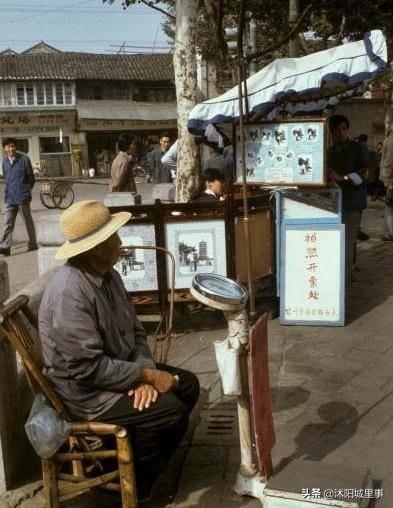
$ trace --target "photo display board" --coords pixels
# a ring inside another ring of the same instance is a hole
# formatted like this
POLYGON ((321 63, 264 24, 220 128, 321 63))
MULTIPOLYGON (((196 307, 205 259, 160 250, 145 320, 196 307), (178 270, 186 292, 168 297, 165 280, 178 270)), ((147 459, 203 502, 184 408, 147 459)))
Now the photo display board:
POLYGON ((300 225, 282 224, 281 268, 280 299, 280 323, 288 325, 318 325, 343 326, 345 318, 345 226, 340 224, 300 225))
MULTIPOLYGON (((276 123, 269 122, 249 125, 245 125, 245 147, 247 183, 257 183, 273 185, 323 186, 326 184, 325 171, 325 123, 324 119, 316 120, 295 121, 276 123)), ((240 132, 240 126, 236 126, 236 172, 237 182, 242 182, 242 170, 240 132)))

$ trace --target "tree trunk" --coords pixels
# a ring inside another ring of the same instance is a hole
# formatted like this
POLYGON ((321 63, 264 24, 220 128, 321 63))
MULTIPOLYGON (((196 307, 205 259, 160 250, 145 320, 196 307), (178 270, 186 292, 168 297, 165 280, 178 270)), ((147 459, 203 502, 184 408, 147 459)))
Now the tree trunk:
POLYGON ((385 126, 385 135, 388 135, 392 127, 393 119, 393 87, 392 83, 393 73, 393 65, 391 65, 389 71, 388 70, 387 88, 385 92, 385 116, 384 120, 385 126))
POLYGON ((187 202, 199 185, 199 159, 198 150, 193 136, 189 134, 187 127, 188 117, 190 112, 196 103, 197 79, 196 50, 196 38, 198 6, 198 0, 176 0, 176 32, 174 54, 174 66, 178 113, 179 148, 177 162, 176 202, 187 202))
MULTIPOLYGON (((298 23, 299 15, 299 0, 289 0, 289 26, 291 30, 298 23)), ((288 57, 298 57, 300 53, 300 46, 299 37, 297 33, 291 38, 288 44, 288 57)))

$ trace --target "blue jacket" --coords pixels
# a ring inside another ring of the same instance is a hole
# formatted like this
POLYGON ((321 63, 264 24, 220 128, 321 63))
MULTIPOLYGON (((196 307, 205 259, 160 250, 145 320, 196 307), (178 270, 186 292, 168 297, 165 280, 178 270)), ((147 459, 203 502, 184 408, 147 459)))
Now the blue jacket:
POLYGON ((28 203, 32 200, 31 189, 33 188, 35 181, 35 177, 29 157, 23 153, 17 152, 13 163, 11 164, 7 156, 4 157, 2 165, 3 173, 5 180, 5 203, 12 205, 19 205, 28 203))

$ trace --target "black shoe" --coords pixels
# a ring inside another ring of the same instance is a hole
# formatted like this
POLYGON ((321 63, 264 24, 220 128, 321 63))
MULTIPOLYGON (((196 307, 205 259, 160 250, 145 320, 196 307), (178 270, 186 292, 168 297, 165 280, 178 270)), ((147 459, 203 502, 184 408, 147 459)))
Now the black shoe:
POLYGON ((5 255, 3 256, 7 257, 11 255, 11 250, 10 248, 6 249, 8 248, 0 248, 0 254, 5 255))
POLYGON ((360 230, 358 236, 357 240, 358 239, 360 241, 366 241, 370 239, 369 235, 364 232, 360 230))
POLYGON ((29 252, 30 251, 34 251, 38 250, 38 246, 36 245, 37 246, 30 247, 29 246, 27 251, 29 252))

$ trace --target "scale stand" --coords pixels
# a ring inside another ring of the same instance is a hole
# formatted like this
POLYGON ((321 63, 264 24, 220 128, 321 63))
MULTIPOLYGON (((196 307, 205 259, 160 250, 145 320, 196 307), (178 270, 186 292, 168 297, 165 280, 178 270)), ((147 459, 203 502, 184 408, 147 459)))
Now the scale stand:
POLYGON ((241 462, 234 487, 235 494, 252 496, 263 501, 264 497, 263 493, 266 483, 254 460, 252 450, 253 446, 251 424, 248 367, 247 359, 248 353, 245 347, 248 343, 249 337, 249 325, 247 313, 245 307, 248 296, 247 290, 241 285, 225 277, 214 274, 199 274, 194 277, 190 290, 193 297, 204 305, 223 311, 228 324, 228 337, 223 341, 215 342, 216 356, 225 395, 237 395, 237 403, 238 413, 241 462))

